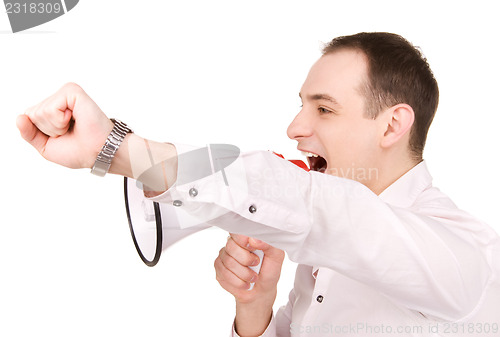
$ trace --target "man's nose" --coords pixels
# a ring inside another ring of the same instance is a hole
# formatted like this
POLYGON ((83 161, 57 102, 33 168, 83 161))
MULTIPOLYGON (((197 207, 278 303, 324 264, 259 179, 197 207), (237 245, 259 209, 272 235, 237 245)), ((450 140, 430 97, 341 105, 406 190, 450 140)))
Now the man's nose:
POLYGON ((308 137, 312 135, 311 121, 306 113, 303 108, 295 117, 289 126, 287 130, 287 134, 290 139, 297 140, 304 137, 308 137))

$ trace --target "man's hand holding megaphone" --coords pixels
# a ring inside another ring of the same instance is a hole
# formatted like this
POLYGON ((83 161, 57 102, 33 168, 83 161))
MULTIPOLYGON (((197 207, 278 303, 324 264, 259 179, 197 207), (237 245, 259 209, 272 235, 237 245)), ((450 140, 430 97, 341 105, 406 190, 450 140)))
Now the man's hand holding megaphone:
POLYGON ((234 296, 236 301, 236 316, 234 324, 239 335, 244 336, 260 335, 267 327, 272 317, 272 309, 277 293, 277 284, 280 277, 281 269, 285 255, 283 251, 273 247, 266 243, 243 235, 231 234, 228 238, 226 246, 221 249, 215 261, 216 279, 223 288, 234 296), (260 250, 265 254, 259 274, 248 268, 256 265, 260 262, 258 256, 251 251, 260 250), (248 291, 251 283, 256 283, 252 291, 248 291))

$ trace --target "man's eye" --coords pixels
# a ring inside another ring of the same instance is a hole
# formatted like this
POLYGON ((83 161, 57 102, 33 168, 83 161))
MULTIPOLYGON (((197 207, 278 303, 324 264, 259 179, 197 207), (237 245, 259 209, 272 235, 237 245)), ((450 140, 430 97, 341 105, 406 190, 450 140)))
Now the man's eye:
POLYGON ((333 113, 333 111, 325 108, 323 107, 319 107, 318 110, 320 114, 326 114, 333 113))

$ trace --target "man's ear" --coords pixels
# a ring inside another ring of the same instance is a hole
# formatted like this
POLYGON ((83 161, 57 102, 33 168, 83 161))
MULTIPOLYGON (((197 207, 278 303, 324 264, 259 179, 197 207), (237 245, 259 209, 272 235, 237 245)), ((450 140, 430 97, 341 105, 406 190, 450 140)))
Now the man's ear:
POLYGON ((412 107, 407 104, 398 104, 386 110, 384 114, 385 115, 384 124, 384 133, 381 141, 381 145, 384 149, 390 147, 402 139, 405 135, 409 134, 409 133, 414 122, 415 116, 412 107))

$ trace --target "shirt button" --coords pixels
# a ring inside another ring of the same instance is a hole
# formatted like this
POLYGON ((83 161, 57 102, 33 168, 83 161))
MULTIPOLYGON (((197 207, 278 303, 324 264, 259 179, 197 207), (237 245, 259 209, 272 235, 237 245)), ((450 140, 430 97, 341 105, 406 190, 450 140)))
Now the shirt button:
POLYGON ((322 295, 318 295, 320 296, 317 296, 316 300, 318 301, 316 302, 322 303, 322 302, 324 298, 322 295))
POLYGON ((197 189, 193 188, 192 187, 189 191, 189 195, 192 197, 196 197, 198 194, 198 193, 197 189))
POLYGON ((254 205, 251 205, 248 210, 249 210, 250 213, 254 213, 258 210, 257 209, 254 205))
POLYGON ((182 204, 183 204, 181 200, 174 200, 173 202, 173 206, 178 207, 182 206, 182 204))

